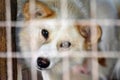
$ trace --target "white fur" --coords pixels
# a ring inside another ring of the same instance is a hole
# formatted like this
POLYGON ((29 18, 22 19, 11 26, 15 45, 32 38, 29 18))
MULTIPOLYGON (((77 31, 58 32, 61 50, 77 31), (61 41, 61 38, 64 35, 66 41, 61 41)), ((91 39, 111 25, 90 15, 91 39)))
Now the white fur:
MULTIPOLYGON (((60 57, 55 58, 51 58, 51 56, 58 56, 64 51, 68 51, 72 52, 73 51, 77 51, 79 52, 84 50, 83 48, 83 44, 85 39, 81 36, 79 34, 76 30, 72 22, 67 23, 69 24, 64 25, 60 22, 61 23, 52 23, 51 21, 43 23, 42 23, 38 20, 33 20, 27 23, 26 23, 25 27, 21 30, 20 35, 20 46, 24 56, 31 55, 35 56, 34 57, 33 62, 35 65, 32 66, 36 66, 36 61, 38 56, 46 57, 50 60, 51 64, 50 65, 46 70, 42 71, 43 79, 46 80, 60 80, 64 72, 62 72, 62 62, 60 57), (67 50, 66 49, 62 49, 57 46, 61 41, 69 41, 73 44, 71 48, 67 50), (41 32, 42 29, 46 29, 49 30, 50 34, 50 39, 48 42, 50 41, 50 43, 44 43, 45 41, 46 40, 42 37, 41 32), (26 52, 31 52, 29 53, 24 53, 26 52), (63 27, 60 26, 62 25, 63 27)), ((101 41, 99 45, 100 49, 103 51, 116 50, 117 46, 117 42, 115 34, 115 28, 116 27, 112 26, 107 27, 103 25, 105 24, 100 24, 102 28, 102 36, 101 41)), ((97 5, 98 9, 97 10, 98 12, 96 18, 97 19, 105 18, 110 19, 116 19, 117 17, 117 12, 115 7, 112 1, 114 0, 97 0, 97 5), (104 4, 106 5, 101 5, 104 4)), ((83 5, 84 1, 80 0, 70 0, 68 1, 72 4, 70 5, 68 5, 68 10, 72 10, 70 11, 68 11, 68 18, 78 19, 79 18, 89 18, 89 14, 88 10, 89 6, 87 5, 83 5)), ((80 59, 79 57, 77 58, 71 59, 71 62, 69 63, 73 64, 69 66, 71 66, 76 63, 82 65, 83 58, 80 59)), ((54 6, 52 6, 53 11, 54 10, 57 11, 57 18, 61 17, 60 16, 59 11, 58 12, 59 6, 58 9, 54 6)), ((103 74, 104 73, 100 72, 100 75, 106 78, 103 74)), ((32 62, 29 60, 27 60, 27 63, 29 64, 32 62)), ((45 0, 44 3, 47 3, 47 0, 45 0)), ((47 4, 50 6, 49 4, 49 3, 47 4)), ((58 5, 57 3, 56 5, 58 5)), ((64 23, 66 23, 65 21, 64 23)), ((101 69, 103 69, 102 67, 101 69)))

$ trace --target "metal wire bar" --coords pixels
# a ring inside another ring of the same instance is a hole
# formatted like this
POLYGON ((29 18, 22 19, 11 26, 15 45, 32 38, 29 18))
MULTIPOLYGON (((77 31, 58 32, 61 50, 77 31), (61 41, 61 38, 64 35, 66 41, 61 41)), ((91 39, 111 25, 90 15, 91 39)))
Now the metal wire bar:
POLYGON ((11 46, 12 48, 11 41, 12 43, 11 38, 11 11, 10 0, 5 0, 6 5, 5 3, 6 9, 6 22, 7 20, 6 24, 6 28, 7 36, 6 35, 7 39, 7 57, 10 57, 8 58, 7 59, 7 76, 8 76, 7 80, 13 80, 13 76, 12 73, 13 75, 12 62, 12 51, 11 46))

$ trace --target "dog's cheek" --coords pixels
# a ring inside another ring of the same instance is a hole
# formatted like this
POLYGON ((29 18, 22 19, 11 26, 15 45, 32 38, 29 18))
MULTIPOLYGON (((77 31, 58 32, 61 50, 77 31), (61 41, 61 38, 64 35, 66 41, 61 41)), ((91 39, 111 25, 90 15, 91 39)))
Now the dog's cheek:
POLYGON ((30 37, 30 36, 26 30, 27 29, 22 29, 20 33, 19 34, 19 42, 20 40, 19 45, 20 46, 22 51, 30 51, 30 39, 29 41, 30 37))

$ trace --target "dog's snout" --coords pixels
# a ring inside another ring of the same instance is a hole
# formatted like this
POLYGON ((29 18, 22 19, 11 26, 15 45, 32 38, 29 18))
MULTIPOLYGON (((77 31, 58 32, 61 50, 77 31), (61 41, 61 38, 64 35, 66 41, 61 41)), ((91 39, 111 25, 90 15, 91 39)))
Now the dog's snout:
POLYGON ((41 57, 38 57, 37 62, 37 66, 40 68, 47 68, 50 64, 50 63, 49 59, 41 57))
POLYGON ((65 41, 60 44, 60 48, 69 48, 71 46, 71 42, 67 41, 65 41))

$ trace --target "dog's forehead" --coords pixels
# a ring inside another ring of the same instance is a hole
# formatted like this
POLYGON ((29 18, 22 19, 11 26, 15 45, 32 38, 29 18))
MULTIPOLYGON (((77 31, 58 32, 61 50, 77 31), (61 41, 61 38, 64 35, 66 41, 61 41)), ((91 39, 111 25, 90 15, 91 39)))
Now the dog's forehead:
POLYGON ((38 27, 42 29, 42 28, 49 29, 49 30, 64 31, 67 32, 67 31, 71 31, 73 28, 76 28, 76 26, 75 25, 74 22, 70 22, 69 24, 67 21, 66 22, 58 21, 58 20, 56 21, 56 20, 31 20, 31 21, 29 21, 28 23, 25 24, 29 25, 29 27, 38 27), (29 23, 29 24, 28 24, 29 23))
POLYGON ((55 29, 57 25, 55 22, 56 21, 51 20, 47 21, 49 20, 32 20, 26 23, 26 24, 30 26, 28 27, 35 27, 44 28, 55 29))

